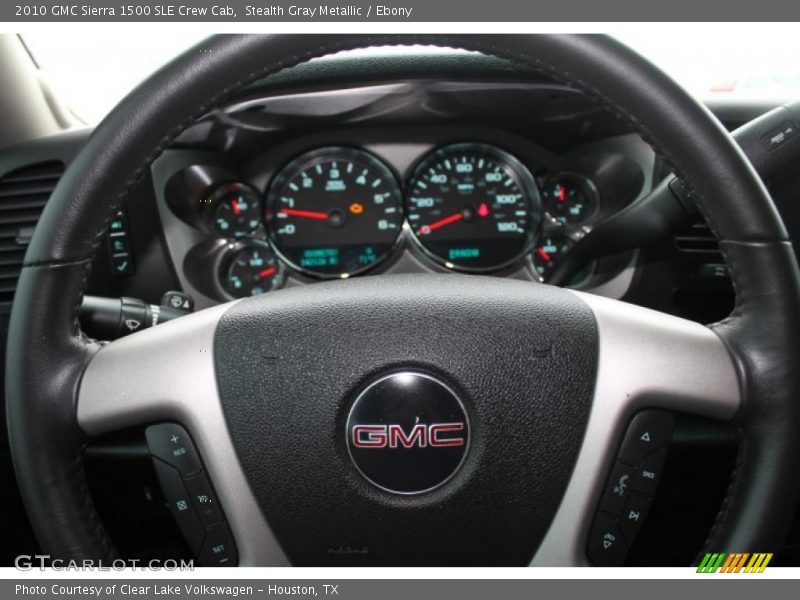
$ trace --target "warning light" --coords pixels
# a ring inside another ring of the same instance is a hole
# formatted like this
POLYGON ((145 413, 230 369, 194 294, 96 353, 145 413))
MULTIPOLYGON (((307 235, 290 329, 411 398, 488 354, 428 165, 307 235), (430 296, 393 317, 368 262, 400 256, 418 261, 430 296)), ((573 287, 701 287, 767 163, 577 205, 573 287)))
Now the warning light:
POLYGON ((362 204, 358 203, 352 203, 349 208, 350 213, 354 215, 362 214, 364 210, 364 206, 362 204))
POLYGON ((489 204, 485 203, 481 203, 478 208, 477 212, 480 217, 485 217, 489 216, 490 212, 489 204))

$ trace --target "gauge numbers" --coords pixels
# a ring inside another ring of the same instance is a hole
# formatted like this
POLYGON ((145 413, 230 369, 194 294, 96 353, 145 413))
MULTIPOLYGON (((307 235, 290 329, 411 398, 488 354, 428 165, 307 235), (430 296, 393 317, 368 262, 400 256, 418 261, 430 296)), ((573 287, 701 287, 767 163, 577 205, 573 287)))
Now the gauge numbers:
POLYGON ((479 144, 456 144, 436 150, 419 164, 410 181, 407 202, 408 221, 417 240, 427 253, 449 268, 470 271, 482 271, 500 268, 517 260, 529 250, 541 221, 540 199, 535 182, 529 171, 516 159, 495 147, 479 144))
POLYGON ((240 298, 263 294, 279 287, 282 283, 283 279, 281 267, 276 256, 265 242, 255 240, 251 240, 233 245, 228 254, 223 260, 221 272, 224 287, 228 294, 234 298, 240 298))
POLYGON ((251 188, 242 184, 234 183, 225 185, 214 192, 213 197, 215 204, 213 220, 216 231, 224 237, 237 239, 245 237, 259 226, 261 222, 261 204, 259 195, 251 188))
POLYGON ((403 220, 401 194, 396 178, 388 167, 367 152, 345 148, 326 148, 306 154, 287 166, 277 177, 271 189, 266 212, 266 219, 274 246, 284 259, 298 270, 321 277, 346 277, 369 269, 389 254, 401 229, 403 220))
POLYGON ((580 224, 590 219, 597 210, 599 202, 598 193, 592 182, 580 175, 569 173, 564 173, 550 179, 544 186, 542 195, 545 209, 551 217, 563 225, 580 224))

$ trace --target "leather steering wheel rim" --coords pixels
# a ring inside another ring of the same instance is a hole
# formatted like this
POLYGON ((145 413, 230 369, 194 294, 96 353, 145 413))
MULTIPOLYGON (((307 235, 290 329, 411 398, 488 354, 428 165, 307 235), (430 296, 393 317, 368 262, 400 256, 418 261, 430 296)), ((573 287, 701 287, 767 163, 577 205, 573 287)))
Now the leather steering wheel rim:
POLYGON ((639 133, 671 168, 693 186, 699 206, 719 241, 736 290, 736 307, 728 319, 711 327, 723 340, 737 363, 744 402, 735 420, 741 436, 737 462, 728 492, 706 546, 716 551, 771 551, 780 543, 797 506, 800 483, 795 475, 800 446, 798 438, 800 383, 800 349, 796 343, 800 326, 800 275, 788 235, 766 189, 734 142, 710 113, 657 68, 611 38, 592 35, 436 36, 430 35, 217 36, 192 49, 144 81, 97 128, 60 181, 41 218, 26 255, 11 314, 6 371, 6 397, 11 448, 24 501, 42 548, 54 557, 108 559, 115 551, 94 509, 83 471, 83 452, 88 438, 77 422, 76 405, 81 376, 99 346, 80 332, 78 313, 93 256, 117 208, 165 148, 192 122, 255 80, 310 59, 343 50, 391 44, 427 44, 483 52, 535 70, 584 92, 639 133))

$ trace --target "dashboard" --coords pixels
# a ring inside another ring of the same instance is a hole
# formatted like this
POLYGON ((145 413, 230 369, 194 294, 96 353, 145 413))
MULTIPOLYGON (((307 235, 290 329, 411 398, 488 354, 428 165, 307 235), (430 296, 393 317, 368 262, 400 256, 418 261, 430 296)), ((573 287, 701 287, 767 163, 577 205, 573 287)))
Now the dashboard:
MULTIPOLYGON (((651 149, 636 136, 624 133, 555 149, 551 145, 559 124, 535 137, 523 135, 494 108, 501 96, 574 94, 552 85, 535 86, 510 83, 482 86, 451 82, 414 81, 392 86, 360 86, 339 90, 333 100, 327 90, 255 96, 234 104, 194 127, 206 129, 187 133, 188 145, 167 150, 151 169, 166 244, 183 288, 202 306, 317 281, 396 272, 461 272, 546 282, 553 267, 593 225, 626 206, 652 187, 655 159, 651 149), (436 98, 445 89, 471 111, 482 111, 482 123, 467 125, 441 117, 436 98), (300 120, 320 121, 319 115, 307 114, 325 101, 329 115, 311 132, 295 123, 300 120), (275 124, 256 120, 268 111, 294 123, 275 124), (209 148, 209 140, 220 135, 231 142, 223 151, 209 148), (356 108, 360 114, 355 123, 346 123, 356 108), (226 134, 214 133, 214 126, 226 129, 226 134)), ((590 264, 570 285, 584 289, 603 289, 607 295, 621 296, 629 284, 634 254, 590 264)))

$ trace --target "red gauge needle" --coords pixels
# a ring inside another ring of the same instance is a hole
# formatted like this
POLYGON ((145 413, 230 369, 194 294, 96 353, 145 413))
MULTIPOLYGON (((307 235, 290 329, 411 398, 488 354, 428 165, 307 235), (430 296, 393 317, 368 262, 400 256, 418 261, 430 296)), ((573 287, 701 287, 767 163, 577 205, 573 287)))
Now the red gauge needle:
POLYGON ((563 203, 566 199, 566 190, 565 188, 562 184, 559 188, 558 200, 563 203))
POLYGON ((461 220, 463 216, 461 212, 457 213, 439 220, 429 225, 425 225, 421 227, 419 231, 423 234, 427 234, 435 230, 461 220))
POLYGON ((291 209, 286 208, 278 211, 278 214, 284 214, 289 216, 293 216, 303 218, 313 219, 324 220, 328 219, 328 214, 322 212, 310 211, 291 209))
POLYGON ((259 272, 259 279, 263 279, 269 277, 273 275, 278 271, 275 267, 270 267, 259 272))
POLYGON ((232 203, 232 209, 233 213, 237 216, 240 215, 241 211, 239 200, 234 200, 232 203))
POLYGON ((549 262, 552 258, 550 254, 541 247, 537 247, 536 250, 537 254, 544 260, 549 262))

